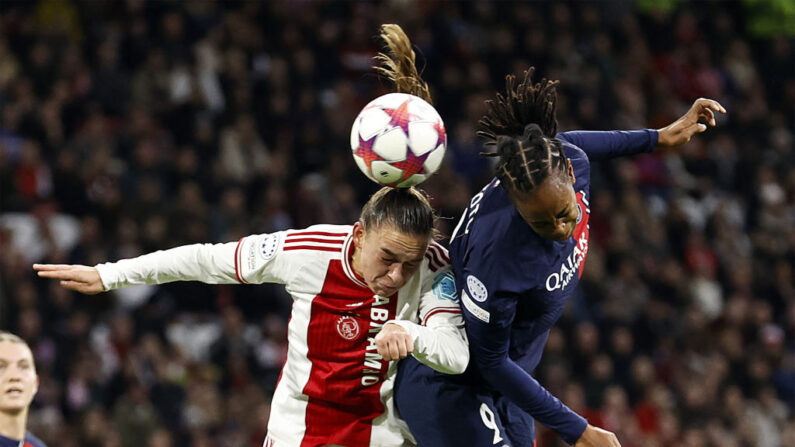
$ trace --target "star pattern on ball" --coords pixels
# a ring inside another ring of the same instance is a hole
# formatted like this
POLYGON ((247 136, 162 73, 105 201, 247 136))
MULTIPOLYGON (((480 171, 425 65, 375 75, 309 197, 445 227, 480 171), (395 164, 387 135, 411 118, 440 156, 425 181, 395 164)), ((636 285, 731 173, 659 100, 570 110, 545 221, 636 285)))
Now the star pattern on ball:
POLYGON ((390 116, 390 120, 389 125, 396 127, 400 127, 404 132, 407 137, 409 134, 409 123, 413 120, 420 118, 409 112, 408 107, 411 100, 407 99, 396 108, 382 108, 382 110, 390 116))
POLYGON ((381 159, 379 155, 374 152, 373 147, 377 137, 377 135, 367 140, 363 139, 359 134, 359 145, 354 154, 362 159, 366 164, 368 170, 372 170, 371 165, 372 161, 381 159))
POLYGON ((426 174, 424 164, 431 152, 431 151, 425 153, 425 154, 418 156, 409 148, 406 152, 406 159, 402 161, 392 163, 393 167, 401 169, 403 173, 400 180, 389 186, 394 186, 405 181, 415 174, 426 174))

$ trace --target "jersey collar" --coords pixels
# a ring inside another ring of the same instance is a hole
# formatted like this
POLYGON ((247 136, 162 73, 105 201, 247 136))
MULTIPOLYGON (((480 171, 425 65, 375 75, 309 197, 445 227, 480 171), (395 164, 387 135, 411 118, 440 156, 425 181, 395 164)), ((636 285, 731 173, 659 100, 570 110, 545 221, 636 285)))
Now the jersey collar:
POLYGON ((351 226, 351 231, 348 235, 343 245, 341 255, 343 270, 346 276, 353 282, 361 287, 368 288, 368 286, 360 276, 355 273, 352 264, 352 257, 355 246, 353 242, 353 232, 351 226))

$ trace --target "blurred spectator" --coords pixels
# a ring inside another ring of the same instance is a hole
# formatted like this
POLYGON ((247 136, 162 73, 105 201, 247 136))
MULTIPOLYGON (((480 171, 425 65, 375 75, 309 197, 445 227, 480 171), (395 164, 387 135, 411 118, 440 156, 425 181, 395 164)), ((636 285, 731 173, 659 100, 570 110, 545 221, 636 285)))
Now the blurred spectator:
MULTIPOLYGON (((558 110, 561 130, 654 127, 679 116, 697 96, 713 96, 730 111, 717 128, 676 152, 658 152, 593 168, 592 246, 580 290, 549 340, 538 378, 584 414, 617 430, 623 446, 795 446, 795 106, 795 46, 790 11, 780 2, 432 2, 411 0, 375 2, 114 2, 44 0, 0 3, 0 326, 22 334, 33 350, 42 382, 29 421, 50 445, 95 447, 262 445, 270 401, 286 351, 285 330, 289 307, 283 293, 267 286, 234 289, 191 284, 132 289, 94 297, 77 296, 34 278, 28 266, 36 261, 91 264, 196 241, 230 241, 245 235, 327 222, 351 223, 375 186, 359 173, 347 152, 349 125, 362 106, 386 90, 370 68, 377 48, 373 37, 380 22, 400 22, 415 43, 418 60, 450 136, 447 157, 440 171, 424 185, 442 216, 440 229, 449 236, 466 202, 492 175, 473 132, 487 99, 504 84, 503 76, 536 65, 541 76, 560 80, 558 110)), ((539 447, 560 442, 541 429, 539 447)))

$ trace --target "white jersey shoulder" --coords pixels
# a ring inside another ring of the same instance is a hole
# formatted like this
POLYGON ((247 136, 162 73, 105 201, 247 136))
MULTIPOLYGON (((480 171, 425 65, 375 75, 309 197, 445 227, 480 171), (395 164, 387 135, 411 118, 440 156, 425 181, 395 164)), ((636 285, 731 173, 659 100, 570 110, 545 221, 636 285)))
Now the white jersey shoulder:
POLYGON ((299 277, 321 277, 330 259, 341 259, 351 244, 352 225, 316 225, 300 230, 287 230, 266 234, 253 235, 242 238, 238 243, 235 253, 235 268, 238 281, 245 284, 257 284, 267 282, 287 284, 299 277))

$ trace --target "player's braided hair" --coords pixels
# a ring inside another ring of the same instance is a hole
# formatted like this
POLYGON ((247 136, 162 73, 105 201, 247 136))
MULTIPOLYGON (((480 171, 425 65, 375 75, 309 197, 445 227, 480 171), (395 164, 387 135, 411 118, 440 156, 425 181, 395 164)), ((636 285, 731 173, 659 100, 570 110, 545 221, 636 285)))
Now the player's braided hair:
POLYGON ((411 47, 411 42, 400 26, 396 24, 383 24, 381 27, 380 36, 386 44, 386 50, 377 54, 375 58, 381 65, 374 67, 377 71, 394 82, 397 93, 407 93, 419 97, 432 104, 429 88, 426 82, 422 80, 415 65, 415 54, 411 47))
POLYGON ((557 131, 557 123, 555 114, 556 104, 556 86, 559 82, 545 79, 533 85, 532 78, 534 67, 525 71, 521 82, 517 86, 515 75, 506 75, 506 89, 505 96, 498 93, 495 100, 486 101, 488 112, 479 122, 477 135, 484 139, 486 147, 495 147, 497 151, 481 154, 487 156, 499 156, 500 160, 496 169, 496 175, 503 185, 515 191, 527 193, 531 191, 553 173, 566 171, 566 161, 561 142, 554 137, 557 131))
POLYGON ((401 188, 383 187, 372 196, 364 206, 360 218, 366 230, 379 228, 383 225, 389 225, 406 234, 417 235, 428 235, 435 236, 434 227, 436 215, 426 195, 421 191, 413 187, 407 188, 401 188))
POLYGON ((540 127, 536 124, 530 124, 526 126, 524 134, 518 138, 504 135, 497 136, 496 153, 484 153, 483 155, 500 157, 496 174, 502 184, 514 191, 525 193, 531 192, 552 174, 557 172, 566 173, 566 158, 563 151, 562 143, 558 139, 545 137, 540 127))

